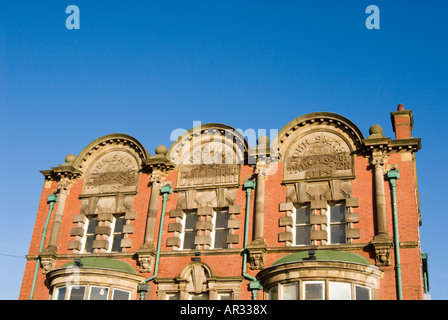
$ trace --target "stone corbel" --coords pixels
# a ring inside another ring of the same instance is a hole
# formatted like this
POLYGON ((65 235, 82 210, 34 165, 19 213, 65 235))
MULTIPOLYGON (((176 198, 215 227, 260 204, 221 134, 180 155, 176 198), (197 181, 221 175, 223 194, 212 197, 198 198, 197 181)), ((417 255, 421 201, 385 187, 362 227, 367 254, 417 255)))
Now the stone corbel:
POLYGON ((375 253, 375 265, 379 267, 390 266, 391 264, 391 251, 393 247, 393 243, 392 240, 388 239, 383 239, 382 241, 372 240, 371 243, 374 249, 375 253))
POLYGON ((249 251, 249 255, 250 269, 255 270, 261 270, 265 268, 265 257, 267 250, 267 248, 265 243, 260 241, 254 240, 247 248, 249 251))
POLYGON ((156 253, 153 247, 151 248, 149 247, 145 248, 141 247, 137 253, 137 257, 139 268, 139 272, 142 273, 149 273, 152 271, 154 259, 156 253), (143 250, 146 249, 148 250, 143 250))
POLYGON ((46 274, 53 270, 55 266, 55 258, 53 257, 42 257, 41 260, 42 274, 46 274))

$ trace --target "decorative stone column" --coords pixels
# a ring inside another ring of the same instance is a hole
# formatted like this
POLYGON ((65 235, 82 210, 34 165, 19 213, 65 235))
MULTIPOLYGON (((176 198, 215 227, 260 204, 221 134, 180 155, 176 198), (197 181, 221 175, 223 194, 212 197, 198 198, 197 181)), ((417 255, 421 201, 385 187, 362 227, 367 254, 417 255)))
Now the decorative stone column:
POLYGON ((385 191, 384 186, 384 170, 385 160, 387 156, 386 147, 390 141, 390 138, 386 138, 383 134, 383 130, 381 126, 377 125, 373 125, 369 131, 371 135, 363 141, 371 150, 371 163, 373 167, 375 193, 376 213, 376 233, 371 243, 375 251, 376 266, 389 266, 391 263, 391 249, 393 246, 393 242, 388 233, 387 229, 385 191))
POLYGON ((384 178, 383 170, 384 166, 384 161, 381 157, 380 159, 375 159, 371 162, 374 166, 375 188, 376 216, 377 228, 375 238, 389 238, 387 231, 386 224, 386 205, 385 201, 384 178))
POLYGON ((383 175, 384 162, 383 158, 375 159, 375 155, 372 163, 374 166, 375 188, 376 214, 376 220, 377 228, 376 233, 371 243, 375 250, 375 258, 377 266, 387 266, 391 265, 391 250, 393 246, 393 243, 387 231, 386 212, 386 207, 384 185, 384 173, 383 175))
POLYGON ((73 167, 73 164, 76 159, 76 155, 70 154, 65 157, 65 163, 53 168, 50 170, 40 171, 49 179, 58 181, 58 200, 56 207, 47 248, 40 253, 42 268, 43 266, 43 273, 45 274, 53 270, 57 256, 58 247, 58 242, 65 206, 66 199, 70 188, 74 182, 80 175, 81 172, 77 170, 73 167))
POLYGON ((253 240, 261 241, 264 242, 264 224, 265 202, 265 182, 267 178, 266 174, 268 170, 269 165, 264 162, 258 162, 255 169, 256 179, 255 202, 255 212, 254 223, 253 240))
POLYGON ((63 178, 63 180, 59 181, 58 186, 58 197, 59 199, 56 208, 55 214, 51 231, 49 241, 46 252, 52 252, 57 253, 57 247, 60 230, 64 211, 66 199, 68 191, 69 183, 67 178, 63 178))
POLYGON ((257 141, 257 146, 252 153, 255 161, 254 172, 256 176, 255 199, 255 209, 253 229, 253 241, 248 245, 250 268, 254 270, 260 270, 264 268, 265 255, 267 248, 264 237, 264 224, 265 202, 265 183, 271 164, 271 151, 269 145, 269 139, 265 136, 260 136, 257 141))
POLYGON ((154 239, 160 193, 162 184, 167 174, 174 166, 168 159, 166 155, 168 151, 165 146, 158 146, 156 149, 156 155, 150 157, 144 165, 144 169, 150 176, 150 181, 152 186, 149 204, 144 241, 143 245, 136 251, 140 268, 139 272, 146 273, 151 272, 156 251, 155 250, 154 239))

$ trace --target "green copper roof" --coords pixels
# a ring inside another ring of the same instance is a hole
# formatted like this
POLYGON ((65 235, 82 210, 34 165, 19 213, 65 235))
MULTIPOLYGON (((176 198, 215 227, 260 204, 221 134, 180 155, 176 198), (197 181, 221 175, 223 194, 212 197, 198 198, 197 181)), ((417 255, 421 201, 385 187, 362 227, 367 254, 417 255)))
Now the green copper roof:
MULTIPOLYGON (((356 253, 340 251, 330 250, 316 250, 315 253, 316 260, 335 261, 349 262, 369 265, 373 265, 370 261, 356 253)), ((291 254, 282 257, 274 262, 272 266, 288 263, 296 262, 301 261, 309 256, 308 251, 303 251, 291 254)))
MULTIPOLYGON (((100 257, 87 257, 80 259, 83 267, 93 268, 97 268, 113 270, 137 274, 136 270, 128 263, 123 261, 108 258, 100 257)), ((75 265, 74 260, 63 265, 61 268, 64 268, 75 265)))

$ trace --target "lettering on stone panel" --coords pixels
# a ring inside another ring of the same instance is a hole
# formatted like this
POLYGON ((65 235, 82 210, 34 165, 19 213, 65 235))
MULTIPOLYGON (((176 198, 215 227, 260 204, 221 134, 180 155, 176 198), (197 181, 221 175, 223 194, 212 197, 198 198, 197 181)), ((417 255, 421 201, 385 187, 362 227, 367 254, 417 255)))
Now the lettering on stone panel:
POLYGON ((220 185, 229 185, 238 184, 239 180, 239 169, 238 165, 213 165, 183 165, 180 171, 178 187, 202 187, 220 185))
POLYGON ((179 169, 178 188, 187 187, 203 187, 221 185, 230 185, 239 183, 239 176, 238 155, 232 147, 222 142, 211 142, 206 144, 202 144, 197 146, 183 158, 180 170, 179 169))
POLYGON ((121 151, 112 151, 102 156, 92 164, 88 172, 84 187, 84 194, 92 194, 109 193, 134 191, 137 189, 138 177, 138 164, 135 158, 127 152, 121 151))
POLYGON ((287 154, 285 158, 286 165, 285 176, 285 180, 309 180, 327 178, 344 177, 353 175, 353 162, 350 149, 347 143, 339 136, 333 133, 327 132, 314 132, 304 136, 290 146, 287 154))

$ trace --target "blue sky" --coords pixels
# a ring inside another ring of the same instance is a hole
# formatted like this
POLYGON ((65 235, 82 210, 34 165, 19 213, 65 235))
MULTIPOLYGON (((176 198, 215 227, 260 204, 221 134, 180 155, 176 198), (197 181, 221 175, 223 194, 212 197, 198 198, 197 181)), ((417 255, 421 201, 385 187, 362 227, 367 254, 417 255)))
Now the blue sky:
POLYGON ((448 299, 447 256, 444 251, 448 218, 444 211, 448 177, 445 160, 448 155, 444 120, 448 115, 448 50, 446 14, 448 5, 447 1, 383 1, 379 0, 309 1, 194 1, 0 1, 0 166, 2 173, 0 192, 2 222, 0 226, 0 299, 17 299, 44 178, 39 171, 61 164, 68 153, 78 154, 90 141, 106 134, 120 132, 134 136, 153 154, 156 146, 163 144, 170 147, 170 133, 177 128, 190 129, 194 121, 223 123, 241 129, 280 129, 293 119, 309 112, 324 111, 339 113, 353 121, 367 137, 371 125, 380 123, 386 136, 394 137, 390 122, 390 114, 400 102, 414 113, 414 136, 422 138, 422 149, 416 154, 423 225, 420 229, 422 250, 429 255, 430 293, 433 299, 448 299), (76 4, 80 11, 80 30, 68 30, 65 25, 67 5, 76 4), (370 30, 365 27, 367 5, 378 5, 380 12, 380 30, 370 30))

